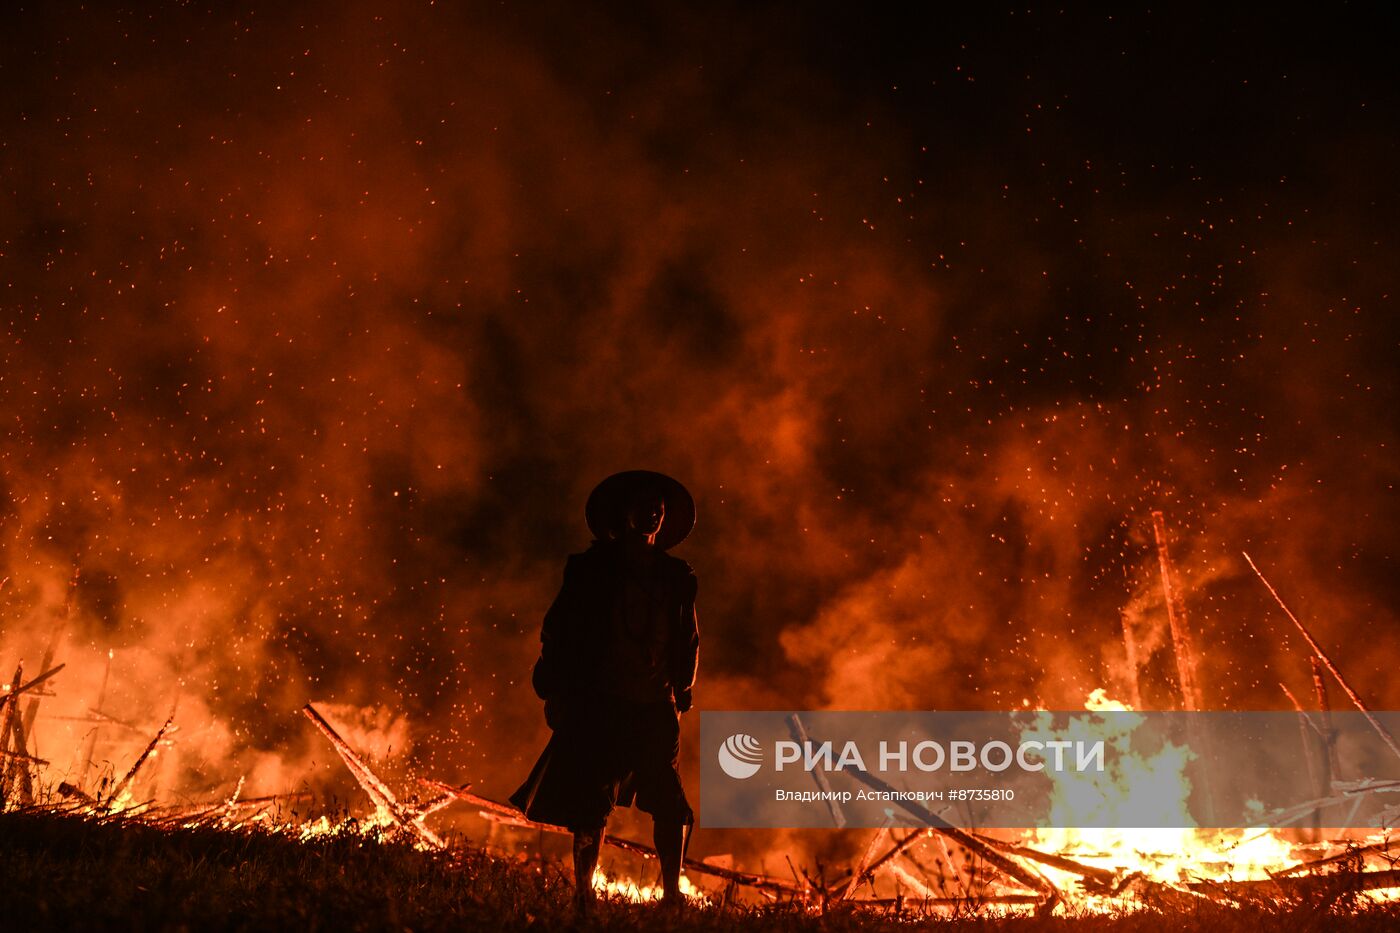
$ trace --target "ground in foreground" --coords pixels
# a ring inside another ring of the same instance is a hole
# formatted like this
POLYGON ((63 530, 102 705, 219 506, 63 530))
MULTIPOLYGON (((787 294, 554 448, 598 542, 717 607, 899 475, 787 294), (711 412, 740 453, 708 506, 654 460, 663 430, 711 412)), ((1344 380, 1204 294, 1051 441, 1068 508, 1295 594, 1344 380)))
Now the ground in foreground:
MULTIPOLYGON (((569 906, 571 886, 561 866, 540 868, 465 847, 446 857, 344 831, 303 841, 284 835, 211 829, 168 830, 141 824, 21 812, 0 814, 0 908, 6 930, 335 930, 543 930, 577 928, 569 906)), ((1020 918, 982 915, 912 922, 1024 933, 1055 929, 1091 931, 1214 930, 1254 933, 1259 929, 1395 929, 1400 920, 1400 907, 1373 907, 1355 915, 1337 913, 1337 905, 1231 908, 1200 901, 1190 911, 1140 912, 1113 917, 1020 918)), ((676 916, 657 905, 607 902, 583 928, 605 930, 873 931, 910 928, 912 920, 875 914, 866 909, 817 914, 787 908, 696 908, 676 916)))

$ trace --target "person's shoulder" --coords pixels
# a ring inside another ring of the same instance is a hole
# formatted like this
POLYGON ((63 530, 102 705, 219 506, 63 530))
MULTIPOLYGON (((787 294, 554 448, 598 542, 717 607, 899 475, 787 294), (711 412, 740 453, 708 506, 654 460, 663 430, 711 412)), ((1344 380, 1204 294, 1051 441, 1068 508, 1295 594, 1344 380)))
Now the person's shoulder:
POLYGON ((566 570, 578 568, 586 568, 608 562, 610 558, 610 550, 605 542, 594 541, 586 550, 568 555, 566 563, 566 570))
POLYGON ((691 565, 685 560, 670 554, 662 552, 661 556, 663 565, 671 573, 680 578, 695 578, 695 572, 691 565))

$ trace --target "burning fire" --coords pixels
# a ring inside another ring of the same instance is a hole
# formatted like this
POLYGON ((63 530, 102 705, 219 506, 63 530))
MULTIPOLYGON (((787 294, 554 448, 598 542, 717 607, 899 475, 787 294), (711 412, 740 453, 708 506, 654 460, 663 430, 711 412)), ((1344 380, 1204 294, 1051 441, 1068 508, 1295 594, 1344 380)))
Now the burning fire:
MULTIPOLYGON (((640 883, 636 880, 622 877, 609 878, 599 867, 593 875, 593 888, 598 894, 638 903, 658 901, 662 898, 663 890, 659 883, 640 883)), ((707 894, 695 886, 683 872, 680 881, 680 889, 683 896, 697 905, 704 905, 711 902, 707 894)))
MULTIPOLYGON (((1180 890, 1184 883, 1265 880, 1294 865, 1318 847, 1300 843, 1283 830, 1225 830, 1144 828, 1131 830, 1058 828, 1030 830, 1020 837, 1020 844, 1123 876, 1136 876, 1180 890)), ((1054 821, 1068 826, 1092 821, 1106 812, 1128 815, 1146 798, 1159 808, 1163 801, 1175 802, 1181 822, 1190 822, 1186 801, 1192 787, 1186 769, 1188 759, 1184 748, 1168 743, 1151 757, 1132 753, 1104 773, 1063 771, 1054 775, 1054 821)), ((1124 909, 1124 899, 1077 889, 1080 876, 1053 866, 1043 866, 1047 874, 1079 909, 1106 912, 1124 909)), ((1133 707, 1110 697, 1104 687, 1094 690, 1084 704, 1088 711, 1131 712, 1133 707)), ((1396 886, 1365 892, 1378 902, 1400 896, 1400 882, 1396 886)), ((1383 842, 1385 834, 1369 836, 1350 834, 1349 843, 1359 846, 1383 842)), ((1135 724, 1118 716, 1125 730, 1130 731, 1135 724)))

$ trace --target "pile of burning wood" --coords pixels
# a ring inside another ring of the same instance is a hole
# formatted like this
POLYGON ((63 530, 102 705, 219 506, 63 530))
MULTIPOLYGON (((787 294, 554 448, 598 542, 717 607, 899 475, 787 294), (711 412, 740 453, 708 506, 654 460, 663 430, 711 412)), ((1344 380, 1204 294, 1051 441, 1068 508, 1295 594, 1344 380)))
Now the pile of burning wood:
MULTIPOLYGON (((1304 831, 1276 829, 1372 792, 1400 790, 1400 782, 1344 782, 1335 779, 1335 750, 1328 746, 1328 707, 1323 671, 1329 672, 1398 757, 1400 750, 1311 634, 1250 560, 1251 567, 1310 646, 1319 710, 1311 716, 1288 689, 1317 765, 1318 798, 1273 819, 1274 828, 1254 835, 1187 830, 1172 840, 1173 852, 1144 840, 1096 845, 1096 831, 1068 831, 1073 845, 1043 846, 1033 832, 1009 839, 958 827, 914 803, 900 803, 918 828, 900 831, 890 822, 872 833, 852 866, 831 876, 820 864, 813 872, 786 859, 789 878, 743 871, 715 860, 686 859, 686 875, 710 879, 705 898, 723 905, 741 895, 823 911, 842 905, 899 912, 971 911, 986 908, 1048 913, 1062 906, 1085 911, 1208 900, 1224 903, 1357 900, 1364 891, 1381 898, 1400 897, 1400 872, 1394 866, 1400 842, 1387 834, 1303 842, 1304 831), (1268 858, 1249 860, 1240 879, 1232 851, 1262 837, 1272 844, 1268 858), (1167 861, 1176 867, 1174 873, 1160 870, 1167 861)), ((231 830, 268 824, 268 810, 309 794, 241 798, 242 780, 229 798, 196 806, 158 806, 148 781, 145 800, 133 794, 143 770, 177 729, 173 710, 128 767, 88 778, 97 726, 134 727, 103 712, 101 696, 82 721, 92 725, 75 774, 51 787, 42 780, 48 763, 33 750, 32 738, 39 707, 64 665, 54 664, 52 644, 37 676, 26 681, 21 666, 0 695, 0 800, 5 808, 76 814, 99 819, 126 819, 165 827, 216 826, 231 830)), ((533 833, 568 833, 565 828, 528 821, 515 807, 472 793, 469 786, 420 779, 423 799, 401 800, 319 711, 308 703, 302 712, 330 744, 375 807, 375 824, 427 850, 448 851, 451 846, 427 825, 428 818, 454 804, 465 804, 494 826, 529 830, 533 833)), ((1153 519, 1182 709, 1200 709, 1195 662, 1159 512, 1153 519)), ((645 862, 657 856, 652 846, 609 834, 604 843, 645 862)), ((333 829, 323 818, 318 826, 283 822, 277 828, 307 834, 333 829)), ((610 892, 643 896, 644 886, 599 880, 610 892)), ((893 790, 875 776, 857 768, 853 776, 877 791, 893 790)), ((1129 662, 1137 670, 1131 629, 1125 625, 1124 636, 1129 662)), ((795 715, 789 719, 795 737, 806 737, 802 722, 795 715)), ((833 827, 842 828, 845 819, 833 802, 833 827)))
MULTIPOLYGON (((1209 872, 1175 881, 1154 880, 1141 864, 1102 865, 1102 859, 1069 856, 953 826, 927 811, 911 814, 929 825, 902 832, 889 826, 873 832, 853 866, 832 876, 788 863, 791 878, 784 879, 693 859, 684 862, 687 875, 713 878, 710 898, 723 904, 745 889, 766 900, 782 900, 824 911, 842 905, 899 912, 964 911, 995 907, 1051 912, 1058 906, 1161 904, 1193 897, 1225 902, 1304 898, 1315 901, 1352 897, 1363 891, 1400 888, 1400 871, 1390 867, 1400 840, 1338 841, 1296 847, 1318 855, 1270 870, 1266 878, 1235 880, 1212 878, 1209 872)), ((63 782, 46 795, 37 791, 46 761, 30 753, 26 740, 45 687, 63 668, 61 664, 26 682, 19 671, 0 701, 5 740, 0 778, 6 808, 86 815, 91 818, 134 820, 163 827, 216 826, 232 830, 260 824, 269 807, 306 795, 290 794, 240 799, 236 790, 231 798, 198 806, 161 807, 152 799, 134 799, 130 792, 155 750, 175 728, 168 719, 118 779, 102 778, 89 788, 63 782)), ((515 807, 472 793, 468 786, 423 779, 426 801, 402 801, 318 710, 308 703, 303 712, 328 741, 368 797, 383 825, 429 850, 444 851, 449 845, 427 825, 427 818, 455 803, 465 803, 491 823, 545 833, 567 833, 566 828, 527 821, 515 807)), ((610 835, 604 843, 647 861, 656 858, 652 846, 610 835)), ((857 772, 859 778, 877 789, 887 789, 875 775, 857 772)), ((625 894, 628 885, 610 887, 625 894)))

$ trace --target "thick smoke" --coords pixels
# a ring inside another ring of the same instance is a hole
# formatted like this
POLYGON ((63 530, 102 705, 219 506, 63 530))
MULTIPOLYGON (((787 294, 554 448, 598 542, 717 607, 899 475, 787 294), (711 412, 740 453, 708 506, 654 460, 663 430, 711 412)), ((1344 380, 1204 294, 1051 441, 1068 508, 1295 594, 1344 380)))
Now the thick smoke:
MULTIPOLYGON (((49 6, 21 13, 4 50, 3 343, 0 347, 0 660, 34 673, 54 633, 65 669, 45 712, 86 717, 112 658, 103 710, 134 728, 106 727, 97 757, 121 770, 174 707, 180 728, 162 782, 186 795, 270 792, 345 779, 296 709, 320 701, 385 765, 508 793, 545 737, 527 675, 566 554, 587 544, 581 506, 593 482, 619 468, 671 471, 696 493, 700 525, 680 550, 701 577, 702 708, 1077 706, 1095 686, 1124 691, 1120 609, 1161 622, 1148 512, 1168 514, 1213 706, 1278 707, 1277 680, 1303 681, 1306 657, 1238 556, 1249 548, 1377 707, 1399 702, 1380 643, 1397 624, 1395 475, 1393 91, 1355 58, 1293 43, 1318 25, 1287 22, 1230 58, 1175 59, 1191 30, 1147 15, 1074 21, 1044 14, 902 27, 738 9, 711 16, 552 11, 516 14, 357 5, 234 13, 175 7, 154 16, 49 6), (1165 31, 1157 52, 1121 62, 1120 47, 1165 31)), ((41 717, 40 751, 65 768, 90 725, 41 717)))

